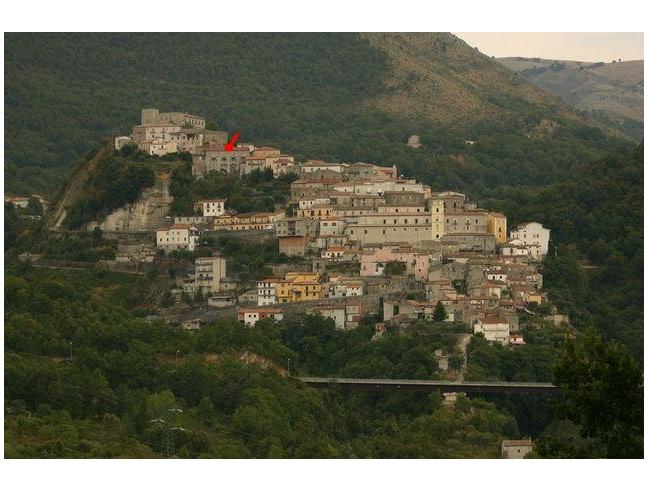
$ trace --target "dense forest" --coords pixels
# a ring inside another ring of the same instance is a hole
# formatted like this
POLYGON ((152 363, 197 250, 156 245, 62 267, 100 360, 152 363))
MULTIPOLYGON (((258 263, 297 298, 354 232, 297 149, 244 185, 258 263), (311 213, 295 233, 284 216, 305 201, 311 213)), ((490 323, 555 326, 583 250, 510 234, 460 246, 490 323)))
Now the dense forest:
POLYGON ((411 392, 380 393, 309 389, 286 373, 358 377, 438 378, 438 364, 431 354, 437 348, 453 353, 457 337, 466 327, 423 321, 409 329, 374 339, 371 318, 349 332, 335 330, 332 320, 314 316, 278 323, 264 321, 251 328, 226 319, 215 322, 196 333, 135 317, 125 309, 145 279, 125 279, 128 275, 97 271, 51 272, 12 262, 5 278, 5 455, 9 457, 353 457, 497 457, 501 438, 530 435, 537 439, 541 457, 636 456, 642 452, 642 375, 640 367, 620 345, 607 345, 594 335, 565 347, 563 334, 548 327, 526 333, 528 344, 522 351, 511 352, 475 337, 469 348, 469 377, 542 380, 552 377, 564 388, 566 397, 554 402, 546 397, 523 395, 484 399, 460 397, 454 405, 444 405, 440 394, 411 392), (599 366, 570 368, 572 352, 581 365, 597 358, 599 366), (586 372, 588 384, 600 387, 580 392, 586 372), (592 423, 591 411, 610 415, 592 423), (623 391, 614 391, 618 378, 624 378, 623 391))
POLYGON ((441 396, 416 393, 379 394, 313 390, 284 375, 290 358, 292 373, 435 377, 438 366, 430 354, 435 348, 452 346, 452 336, 433 324, 422 326, 417 334, 387 337, 371 342, 372 330, 367 324, 349 332, 335 331, 332 321, 317 317, 282 325, 265 322, 245 330, 234 321, 218 321, 197 334, 132 317, 110 289, 116 280, 113 273, 59 275, 17 266, 6 279, 5 378, 5 456, 10 457, 147 457, 176 455, 190 457, 497 457, 501 437, 518 435, 514 417, 497 409, 493 403, 461 399, 454 408, 442 406, 441 396), (244 354, 254 354, 256 363, 245 359, 244 354), (169 422, 169 427, 156 422, 160 419, 169 422))
POLYGON ((643 360, 643 174, 644 150, 642 144, 633 149, 609 154, 602 158, 576 168, 563 183, 534 190, 512 189, 508 194, 510 198, 486 201, 486 205, 506 213, 513 225, 531 217, 552 230, 552 248, 543 265, 546 287, 553 302, 570 314, 573 324, 582 329, 594 326, 608 338, 618 340, 625 344, 639 360, 643 360))
MULTIPOLYGON (((8 192, 24 193, 40 191, 53 195, 65 180, 68 170, 103 138, 127 131, 138 122, 141 107, 158 107, 162 110, 183 110, 206 116, 213 128, 241 132, 243 140, 276 146, 300 159, 317 158, 332 161, 358 161, 397 164, 404 174, 427 181, 435 187, 456 188, 483 196, 499 194, 502 185, 541 185, 559 182, 575 166, 626 144, 595 125, 557 110, 558 102, 553 105, 532 104, 501 91, 475 94, 487 104, 501 109, 506 117, 491 120, 467 119, 447 125, 419 116, 386 113, 375 104, 376 97, 400 91, 406 97, 418 97, 406 87, 394 88, 383 83, 391 67, 387 55, 356 34, 129 34, 7 34, 5 47, 6 79, 5 83, 6 139, 5 179, 8 192), (420 134, 422 147, 414 150, 405 145, 410 134, 420 134), (465 139, 478 142, 471 147, 464 144, 465 139)), ((480 70, 491 70, 486 56, 480 70)))

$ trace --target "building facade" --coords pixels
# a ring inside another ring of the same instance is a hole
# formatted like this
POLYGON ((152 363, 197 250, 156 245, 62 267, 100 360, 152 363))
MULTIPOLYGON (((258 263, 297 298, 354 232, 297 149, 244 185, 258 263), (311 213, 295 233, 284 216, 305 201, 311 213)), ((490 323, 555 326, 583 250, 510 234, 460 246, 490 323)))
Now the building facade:
POLYGON ((177 250, 183 250, 194 251, 199 236, 198 231, 195 227, 183 224, 175 224, 167 228, 158 229, 156 233, 156 242, 157 248, 169 252, 177 250))

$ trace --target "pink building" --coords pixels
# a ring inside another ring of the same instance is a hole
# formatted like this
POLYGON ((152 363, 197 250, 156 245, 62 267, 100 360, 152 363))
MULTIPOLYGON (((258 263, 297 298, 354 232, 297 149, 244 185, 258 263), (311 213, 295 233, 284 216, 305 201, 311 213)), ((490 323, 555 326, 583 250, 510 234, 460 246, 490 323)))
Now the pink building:
POLYGON ((405 263, 406 270, 404 271, 408 275, 414 275, 415 279, 421 281, 427 281, 430 263, 430 254, 417 252, 410 249, 403 249, 396 247, 383 247, 370 254, 363 254, 361 258, 360 276, 379 276, 384 275, 384 270, 387 263, 396 261, 405 263))

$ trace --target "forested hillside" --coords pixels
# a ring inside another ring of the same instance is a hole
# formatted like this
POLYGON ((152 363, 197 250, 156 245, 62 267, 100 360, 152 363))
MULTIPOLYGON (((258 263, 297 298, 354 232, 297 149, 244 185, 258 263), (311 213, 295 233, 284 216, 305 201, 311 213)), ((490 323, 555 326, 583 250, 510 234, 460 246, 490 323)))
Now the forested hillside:
POLYGON ((504 200, 489 200, 486 205, 505 211, 514 225, 531 216, 552 230, 552 252, 545 260, 545 275, 546 285, 554 301, 572 315, 572 320, 581 328, 594 327, 608 337, 623 342, 638 359, 643 359, 643 232, 644 209, 643 205, 644 144, 631 150, 607 155, 603 158, 576 168, 566 182, 537 190, 511 189, 505 195, 511 197, 504 200))
MULTIPOLYGON (((295 374, 414 378, 436 378, 440 374, 432 352, 439 347, 454 353, 461 325, 422 322, 409 331, 372 340, 373 319, 366 319, 356 330, 335 331, 332 322, 316 316, 242 329, 236 322, 219 321, 195 333, 142 319, 148 312, 142 302, 156 272, 137 275, 107 273, 98 268, 81 271, 37 269, 17 260, 19 252, 39 252, 49 259, 91 261, 115 257, 116 243, 98 231, 56 235, 9 204, 5 208, 5 456, 23 457, 497 457, 502 438, 530 435, 537 440, 539 455, 561 457, 636 456, 644 451, 640 438, 642 374, 638 363, 643 357, 643 145, 637 147, 598 124, 589 121, 449 34, 385 35, 324 34, 9 34, 5 35, 5 172, 7 192, 44 192, 55 198, 72 170, 93 169, 77 187, 67 224, 73 227, 133 200, 154 178, 154 170, 165 164, 171 173, 172 213, 190 213, 196 200, 218 195, 240 212, 282 208, 292 176, 274 180, 258 172, 242 179, 213 175, 199 182, 191 177, 187 154, 160 159, 99 147, 101 141, 138 123, 142 106, 204 114, 213 128, 242 132, 242 140, 274 145, 300 159, 397 164, 399 172, 433 187, 466 192, 482 206, 507 213, 509 226, 535 219, 553 231, 542 273, 551 302, 570 316, 576 342, 567 343, 565 329, 546 326, 525 329, 526 346, 509 352, 476 336, 468 348, 468 379, 554 380, 565 389, 566 403, 559 414, 545 397, 460 398, 454 407, 442 405, 441 396, 418 393, 348 393, 337 390, 315 391, 285 376, 288 358, 295 374), (405 145, 410 134, 419 134, 423 146, 417 149, 405 145), (172 438, 161 419, 185 430, 172 438), (590 416, 610 412, 603 430, 590 416), (619 346, 581 335, 590 329, 619 346), (630 396, 609 393, 619 386, 630 396)), ((270 274, 267 263, 287 261, 272 242, 262 245, 222 238, 215 240, 234 275, 270 274)))
POLYGON ((252 328, 241 329, 236 321, 221 320, 196 333, 132 317, 119 299, 129 294, 114 292, 115 281, 127 289, 137 287, 108 272, 49 272, 16 265, 5 279, 5 456, 10 458, 63 457, 220 457, 224 458, 305 457, 391 457, 414 458, 455 457, 498 457, 501 438, 519 436, 514 417, 483 401, 459 400, 454 408, 442 406, 440 395, 421 393, 372 394, 314 390, 284 376, 288 358, 292 359, 291 372, 384 377, 435 377, 438 365, 431 354, 436 348, 453 346, 454 336, 443 326, 426 323, 417 334, 389 337, 373 343, 371 323, 346 333, 335 330, 333 320, 315 317, 282 326, 265 321, 252 328), (183 428, 172 432, 158 421, 183 428))
POLYGON ((217 128, 241 132, 244 140, 276 145, 300 158, 318 158, 334 161, 364 161, 397 164, 406 174, 426 180, 436 187, 453 187, 487 195, 503 184, 526 185, 558 182, 572 166, 600 156, 603 150, 618 147, 622 142, 577 116, 560 103, 449 34, 359 36, 355 34, 56 34, 6 34, 5 39, 5 103, 6 125, 5 172, 7 191, 22 193, 37 191, 53 194, 64 181, 70 168, 103 138, 136 125, 141 107, 158 107, 162 110, 183 110, 203 115, 217 128), (420 133, 423 147, 417 150, 405 146, 408 136, 420 133), (477 140, 475 147, 464 146, 464 140, 477 140))

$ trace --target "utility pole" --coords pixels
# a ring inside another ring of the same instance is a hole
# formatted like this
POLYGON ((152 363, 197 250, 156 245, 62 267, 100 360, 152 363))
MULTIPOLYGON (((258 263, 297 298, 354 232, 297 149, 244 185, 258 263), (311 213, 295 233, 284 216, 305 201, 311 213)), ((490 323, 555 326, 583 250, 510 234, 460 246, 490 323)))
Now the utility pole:
POLYGON ((174 414, 178 413, 182 413, 182 410, 177 408, 168 408, 166 412, 167 419, 158 418, 149 421, 152 423, 162 424, 163 428, 163 448, 165 457, 169 458, 175 454, 175 450, 173 434, 176 431, 186 432, 186 430, 180 426, 171 426, 171 420, 174 414))
POLYGON ((287 373, 290 378, 290 358, 288 358, 287 363, 288 361, 287 368, 287 373))

